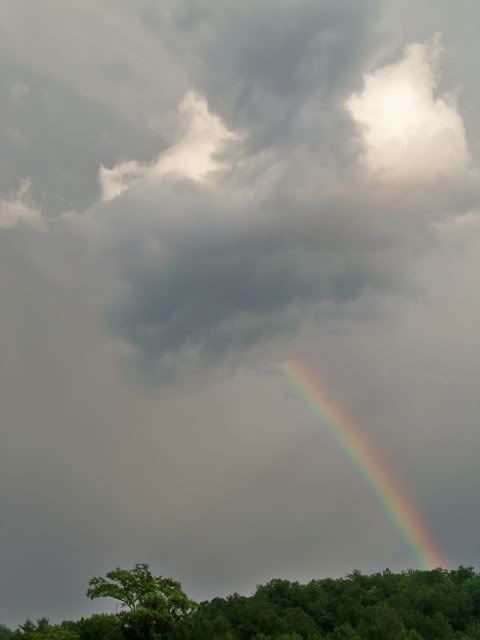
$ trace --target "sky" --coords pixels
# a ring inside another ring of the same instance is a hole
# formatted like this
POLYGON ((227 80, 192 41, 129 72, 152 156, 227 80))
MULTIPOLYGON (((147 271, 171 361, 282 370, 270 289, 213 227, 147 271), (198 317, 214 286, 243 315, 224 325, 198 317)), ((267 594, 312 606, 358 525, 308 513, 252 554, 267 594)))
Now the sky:
POLYGON ((0 622, 13 626, 43 615, 55 620, 86 615, 110 605, 92 603, 84 596, 90 577, 146 561, 156 573, 177 577, 191 596, 199 600, 234 592, 248 593, 273 576, 301 580, 364 571, 415 568, 417 559, 358 470, 282 375, 281 363, 292 359, 309 367, 360 431, 381 453, 382 463, 399 482, 450 567, 479 564, 479 423, 480 97, 477 75, 479 5, 465 0, 341 0, 136 0, 0 0, 0 572, 0 622))

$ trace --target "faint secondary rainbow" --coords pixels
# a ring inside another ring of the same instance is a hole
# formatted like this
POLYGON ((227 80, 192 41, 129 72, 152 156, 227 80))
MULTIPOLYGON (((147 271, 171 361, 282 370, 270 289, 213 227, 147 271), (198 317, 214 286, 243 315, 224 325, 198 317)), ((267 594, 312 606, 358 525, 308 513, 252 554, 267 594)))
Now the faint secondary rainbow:
POLYGON ((304 400, 312 412, 333 435, 340 446, 348 455, 382 505, 390 521, 398 531, 404 541, 413 551, 421 568, 434 568, 446 566, 432 537, 415 508, 391 473, 385 466, 373 445, 346 414, 328 398, 317 375, 304 364, 297 361, 290 361, 281 365, 281 369, 294 389, 304 400))

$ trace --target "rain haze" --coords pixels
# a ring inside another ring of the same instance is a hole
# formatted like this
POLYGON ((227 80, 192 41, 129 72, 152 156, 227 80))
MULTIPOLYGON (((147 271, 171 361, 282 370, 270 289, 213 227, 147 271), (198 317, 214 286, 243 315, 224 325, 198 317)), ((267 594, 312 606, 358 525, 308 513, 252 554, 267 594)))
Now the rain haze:
POLYGON ((175 576, 197 601, 234 592, 247 593, 273 576, 297 580, 417 566, 416 555, 348 455, 288 381, 281 364, 290 360, 309 368, 363 436, 381 453, 382 463, 398 481, 448 566, 479 565, 480 335, 480 90, 478 78, 480 4, 462 0, 377 0, 68 0, 0 0, 0 622, 13 626, 45 614, 55 621, 101 610, 84 596, 90 577, 145 561, 159 574, 175 576))

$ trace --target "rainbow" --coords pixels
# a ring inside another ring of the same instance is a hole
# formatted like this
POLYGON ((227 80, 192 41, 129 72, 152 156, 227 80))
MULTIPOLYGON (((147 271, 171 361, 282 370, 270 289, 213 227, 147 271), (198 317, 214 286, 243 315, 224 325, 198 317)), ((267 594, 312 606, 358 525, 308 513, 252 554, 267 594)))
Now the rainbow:
POLYGON ((373 492, 380 502, 390 521, 400 534, 405 543, 412 549, 420 567, 426 569, 438 568, 446 566, 431 535, 413 505, 391 473, 382 462, 381 457, 366 437, 346 414, 328 398, 317 376, 307 366, 296 361, 289 361, 280 366, 293 389, 302 397, 312 412, 332 434, 341 448, 347 453, 354 465, 365 479, 373 492))

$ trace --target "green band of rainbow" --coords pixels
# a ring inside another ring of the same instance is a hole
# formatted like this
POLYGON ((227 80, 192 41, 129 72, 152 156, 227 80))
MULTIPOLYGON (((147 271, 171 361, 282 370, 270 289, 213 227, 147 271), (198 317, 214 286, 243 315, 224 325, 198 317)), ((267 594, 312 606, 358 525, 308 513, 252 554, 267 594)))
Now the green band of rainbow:
POLYGON ((290 361, 283 364, 281 368, 291 385, 304 400, 312 412, 333 435, 340 446, 348 455, 354 465, 365 479, 380 502, 390 521, 398 531, 404 541, 413 551, 420 568, 430 569, 446 566, 437 547, 410 499, 409 500, 391 473, 385 466, 375 449, 349 417, 327 397, 317 376, 303 364, 296 361, 290 361))

